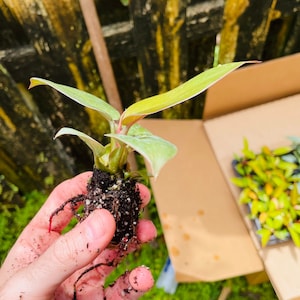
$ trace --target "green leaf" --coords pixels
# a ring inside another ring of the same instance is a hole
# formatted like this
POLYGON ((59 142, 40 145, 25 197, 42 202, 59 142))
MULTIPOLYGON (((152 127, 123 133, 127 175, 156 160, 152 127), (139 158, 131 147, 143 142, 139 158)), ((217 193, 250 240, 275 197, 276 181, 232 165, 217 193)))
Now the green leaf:
POLYGON ((281 230, 277 230, 274 232, 274 236, 281 240, 287 239, 288 237, 288 231, 285 229, 281 230))
POLYGON ((157 176, 160 170, 165 164, 169 160, 174 157, 177 151, 176 146, 165 140, 159 137, 152 135, 149 131, 145 131, 145 134, 135 136, 131 135, 113 134, 106 134, 106 136, 114 138, 129 146, 136 151, 142 155, 150 164, 154 177, 158 177, 157 176))
POLYGON ((248 188, 243 188, 239 196, 239 202, 242 203, 246 204, 247 203, 251 203, 253 199, 249 196, 254 192, 252 190, 248 188))
POLYGON ((205 71, 189 80, 181 85, 165 93, 147 98, 137 102, 133 104, 126 109, 121 117, 123 126, 134 123, 138 120, 146 116, 163 110, 169 108, 173 106, 181 103, 194 97, 201 93, 225 76, 234 70, 247 62, 235 62, 217 66, 217 67, 205 71))
POLYGON ((242 152, 247 160, 250 160, 255 159, 256 155, 253 151, 249 149, 249 144, 247 139, 245 137, 243 140, 243 147, 242 152))
POLYGON ((260 165, 259 164, 257 160, 252 160, 254 161, 249 161, 248 164, 253 170, 258 177, 264 182, 267 182, 267 178, 268 179, 266 174, 264 170, 262 170, 260 165))
POLYGON ((274 229, 274 220, 272 218, 268 217, 266 220, 266 223, 268 227, 274 229))
POLYGON ((98 157, 100 157, 105 151, 105 147, 100 143, 94 139, 84 133, 79 131, 72 128, 67 127, 63 127, 57 132, 54 138, 55 139, 63 135, 74 135, 78 137, 87 144, 87 145, 92 151, 94 156, 94 160, 97 167, 99 167, 98 164, 98 157))
POLYGON ((287 174, 292 173, 293 173, 293 171, 297 168, 297 164, 289 162, 287 162, 283 160, 279 160, 277 164, 277 167, 283 170, 288 171, 287 174))
POLYGON ((249 178, 245 177, 234 177, 230 179, 232 183, 241 188, 244 188, 249 186, 249 178))
POLYGON ((251 207, 251 215, 252 217, 256 217, 258 215, 259 211, 259 201, 255 200, 257 201, 253 201, 251 207))
POLYGON ((268 211, 268 203, 260 201, 258 201, 258 207, 257 207, 259 212, 264 212, 268 211))
POLYGON ((279 156, 284 155, 289 153, 294 149, 290 146, 284 146, 286 147, 282 147, 276 148, 276 149, 272 151, 273 155, 277 155, 279 156))
POLYGON ((283 221, 282 218, 277 218, 273 219, 273 229, 277 230, 281 229, 283 225, 283 221))
POLYGON ((237 163, 234 167, 235 171, 240 175, 243 176, 247 175, 247 172, 246 167, 245 169, 243 163, 237 163))
POLYGON ((128 132, 128 135, 132 136, 147 135, 151 136, 153 135, 150 131, 138 124, 133 124, 135 125, 131 126, 128 132))
POLYGON ((300 223, 294 223, 291 225, 294 230, 298 233, 300 234, 300 223))
POLYGON ((292 226, 288 227, 288 230, 294 243, 297 247, 300 247, 300 234, 292 227, 294 224, 292 226))
POLYGON ((257 235, 258 233, 261 237, 261 243, 262 247, 265 247, 269 241, 271 236, 271 231, 265 228, 260 228, 262 229, 257 230, 257 235))
POLYGON ((48 80, 35 77, 30 79, 30 84, 29 89, 41 85, 46 85, 51 87, 78 103, 84 106, 95 110, 101 113, 104 118, 109 121, 115 120, 119 120, 120 116, 119 112, 113 107, 109 104, 103 100, 93 95, 81 90, 75 88, 60 84, 58 84, 48 80))

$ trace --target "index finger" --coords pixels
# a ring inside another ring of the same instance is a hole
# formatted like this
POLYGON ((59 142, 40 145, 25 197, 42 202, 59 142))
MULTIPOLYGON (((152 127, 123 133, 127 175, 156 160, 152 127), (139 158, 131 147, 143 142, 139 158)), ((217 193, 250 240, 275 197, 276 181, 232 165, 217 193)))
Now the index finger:
MULTIPOLYGON (((88 171, 80 174, 70 179, 64 181, 57 186, 52 192, 49 196, 47 200, 36 215, 32 220, 29 226, 35 226, 44 229, 48 231, 49 225, 49 220, 54 211, 59 207, 65 202, 74 197, 78 195, 87 193, 87 181, 92 177, 92 172, 88 171)), ((64 210, 59 214, 55 218, 55 223, 60 225, 58 226, 63 229, 70 221, 73 216, 73 214, 69 206, 66 206, 64 210)))

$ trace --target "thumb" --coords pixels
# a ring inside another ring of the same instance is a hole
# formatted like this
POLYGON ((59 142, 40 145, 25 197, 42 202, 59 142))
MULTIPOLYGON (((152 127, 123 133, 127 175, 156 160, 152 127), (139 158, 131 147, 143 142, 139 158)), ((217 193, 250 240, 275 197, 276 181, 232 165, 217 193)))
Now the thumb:
POLYGON ((100 210, 95 210, 89 217, 66 234, 60 237, 34 262, 11 278, 8 283, 12 284, 12 294, 7 295, 7 299, 16 299, 21 295, 26 299, 47 299, 51 297, 56 289, 60 284, 77 270, 85 266, 98 256, 101 251, 107 247, 113 237, 115 230, 115 222, 113 216, 106 210, 102 209, 100 210))

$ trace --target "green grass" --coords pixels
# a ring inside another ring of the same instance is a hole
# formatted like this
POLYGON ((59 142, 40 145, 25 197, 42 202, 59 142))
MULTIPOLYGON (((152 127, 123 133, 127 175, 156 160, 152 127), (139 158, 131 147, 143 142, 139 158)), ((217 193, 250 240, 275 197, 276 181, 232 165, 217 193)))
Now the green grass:
POLYGON ((2 197, 0 198, 1 202, 0 211, 1 215, 0 222, 0 262, 3 262, 8 252, 23 229, 28 223, 45 201, 46 197, 47 196, 43 194, 35 191, 22 198, 23 201, 20 201, 19 205, 13 204, 13 201, 4 201, 8 199, 2 197))
MULTIPOLYGON (((235 278, 211 283, 191 283, 179 284, 176 293, 173 295, 166 294, 163 289, 155 287, 141 298, 144 299, 175 300, 195 299, 208 300, 218 299, 223 287, 226 286, 231 288, 231 292, 227 299, 230 300, 245 300, 249 299, 258 300, 268 300, 277 299, 270 283, 265 283, 258 285, 249 285, 244 277, 235 278)), ((2 262, 10 248, 22 230, 42 205, 45 200, 46 196, 38 192, 33 192, 25 196, 22 208, 15 206, 13 210, 10 204, 7 208, 2 198, 0 225, 0 261, 2 262)), ((115 278, 124 272, 140 265, 144 265, 149 266, 156 281, 164 265, 168 255, 160 222, 158 216, 154 200, 152 199, 148 207, 147 213, 156 226, 158 231, 158 235, 155 241, 143 246, 136 252, 129 255, 117 268, 108 279, 108 282, 112 282, 115 278)))

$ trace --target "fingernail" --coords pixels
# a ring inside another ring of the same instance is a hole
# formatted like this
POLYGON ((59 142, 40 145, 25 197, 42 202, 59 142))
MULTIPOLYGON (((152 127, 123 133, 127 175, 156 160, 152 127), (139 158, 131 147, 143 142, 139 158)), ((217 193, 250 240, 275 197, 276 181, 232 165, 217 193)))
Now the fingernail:
POLYGON ((140 266, 133 270, 131 272, 129 276, 129 281, 133 289, 142 292, 148 291, 153 285, 154 284, 154 280, 152 275, 148 267, 144 266, 140 266))

